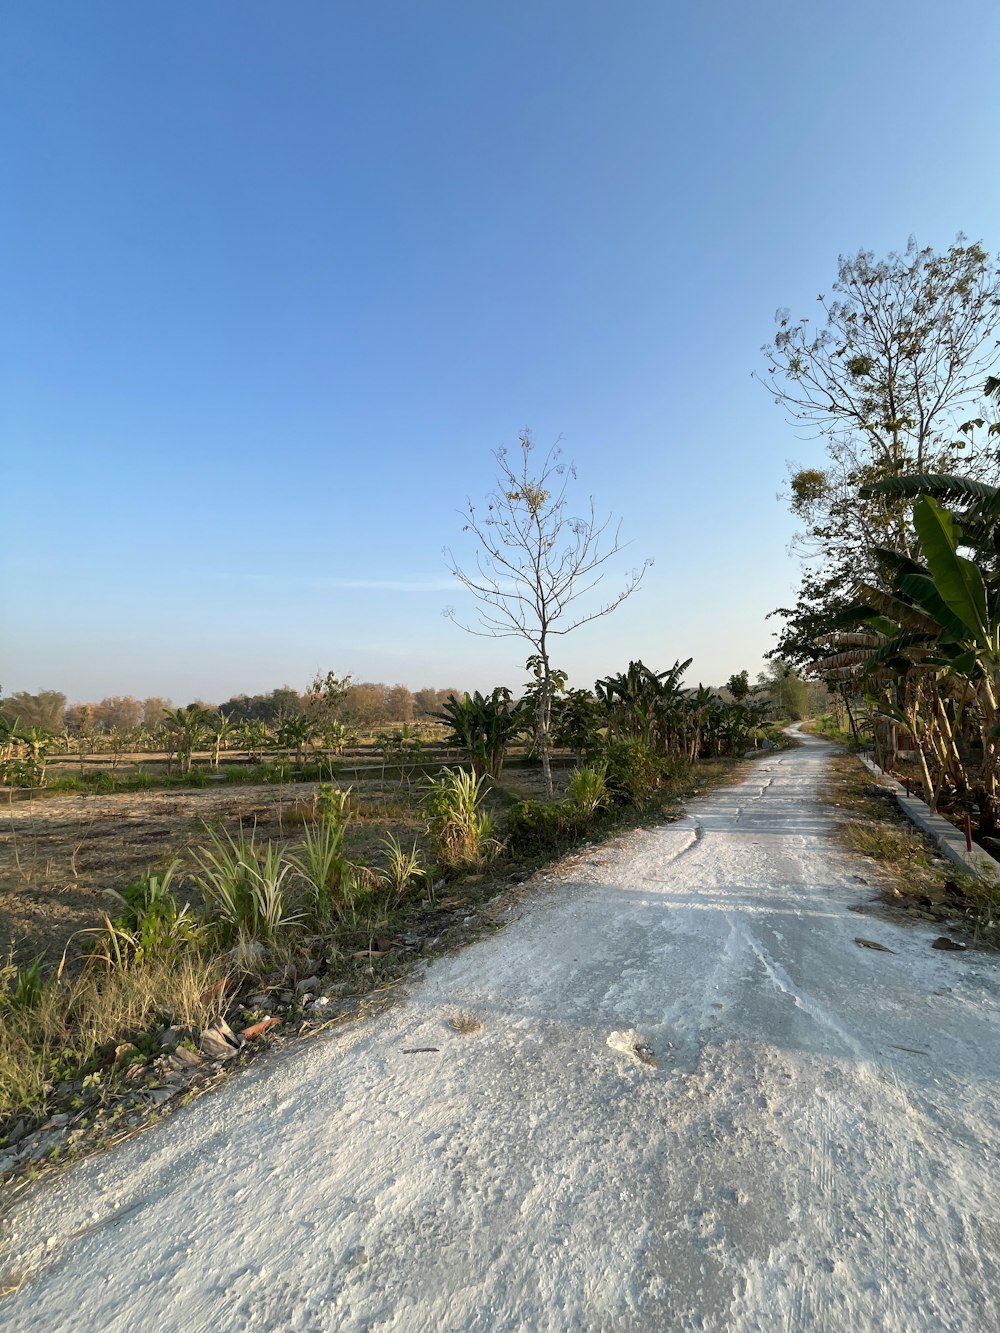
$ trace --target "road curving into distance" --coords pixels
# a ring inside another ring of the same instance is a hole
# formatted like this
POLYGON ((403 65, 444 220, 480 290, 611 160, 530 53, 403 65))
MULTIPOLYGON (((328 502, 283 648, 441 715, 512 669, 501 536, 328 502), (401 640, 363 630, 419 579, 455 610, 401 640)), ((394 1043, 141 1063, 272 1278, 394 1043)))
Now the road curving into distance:
POLYGON ((851 912, 866 896, 864 863, 839 849, 817 793, 830 747, 806 736, 802 748, 759 759, 742 782, 698 800, 685 819, 587 850, 571 875, 552 879, 516 909, 503 932, 434 964, 393 1010, 258 1066, 139 1138, 40 1185, 15 1209, 1 1269, 26 1280, 0 1307, 6 1330, 481 1330, 980 1330, 999 1327, 998 1112, 1000 971, 995 954, 931 952, 932 929, 851 912), (895 952, 858 948, 859 933, 895 952))

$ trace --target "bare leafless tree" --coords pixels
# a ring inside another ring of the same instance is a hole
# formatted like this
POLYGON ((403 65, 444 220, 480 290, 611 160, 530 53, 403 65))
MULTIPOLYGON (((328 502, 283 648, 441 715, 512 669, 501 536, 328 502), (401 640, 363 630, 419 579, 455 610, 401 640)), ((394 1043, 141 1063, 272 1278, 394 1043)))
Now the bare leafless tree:
POLYGON ((518 456, 501 447, 494 455, 499 469, 495 490, 487 497, 485 511, 468 502, 464 529, 478 540, 474 572, 461 568, 449 550, 444 551, 455 577, 481 604, 474 622, 462 622, 452 608, 446 613, 467 632, 493 638, 518 637, 530 644, 539 669, 537 733, 546 789, 551 796, 550 734, 553 676, 550 654, 550 641, 614 611, 637 588, 652 560, 627 573, 624 587, 611 599, 595 605, 580 601, 602 581, 604 565, 622 550, 620 523, 598 519, 592 497, 583 516, 573 517, 567 510, 567 485, 576 476, 572 465, 562 462, 560 447, 553 446, 533 473, 533 443, 527 430, 520 435, 518 456))

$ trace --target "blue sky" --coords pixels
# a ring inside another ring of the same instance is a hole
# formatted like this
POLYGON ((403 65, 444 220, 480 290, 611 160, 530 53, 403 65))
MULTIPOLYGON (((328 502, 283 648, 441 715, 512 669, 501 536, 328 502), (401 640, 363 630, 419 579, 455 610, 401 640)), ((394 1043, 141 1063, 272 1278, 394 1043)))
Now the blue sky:
POLYGON ((449 579, 443 546, 464 557, 460 508, 490 490, 494 451, 528 425, 541 448, 560 438, 579 475, 576 495, 622 517, 629 565, 655 559, 642 589, 615 615, 565 640, 557 656, 577 686, 641 658, 658 669, 693 655, 692 683, 759 667, 775 626, 765 614, 789 598, 797 568, 786 552, 793 525, 778 499, 789 459, 817 459, 818 445, 799 439, 752 376, 780 305, 802 314, 831 285, 838 253, 951 243, 958 231, 1000 250, 996 65, 1000 6, 918 0, 811 4, 739 0, 684 6, 653 0, 215 2, 167 4, 40 2, 6 9, 0 46, 0 291, 0 425, 8 499, 2 555, 0 682, 5 690, 61 688, 73 699, 123 693, 209 699, 308 682, 317 669, 411 685, 482 687, 522 681, 525 645, 467 638, 441 612, 469 609, 449 579))

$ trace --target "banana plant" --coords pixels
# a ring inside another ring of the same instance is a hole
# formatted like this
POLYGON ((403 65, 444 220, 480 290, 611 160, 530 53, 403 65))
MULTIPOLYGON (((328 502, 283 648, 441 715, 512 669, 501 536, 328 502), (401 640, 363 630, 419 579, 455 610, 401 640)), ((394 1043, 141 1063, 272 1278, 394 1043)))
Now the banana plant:
POLYGON ((447 742, 466 750, 476 776, 499 780, 509 745, 524 725, 524 710, 513 701, 511 691, 505 687, 497 687, 487 697, 477 691, 472 694, 465 693, 461 699, 453 695, 432 715, 448 725, 450 732, 447 742))
POLYGON ((178 760, 179 772, 183 776, 190 772, 193 752, 203 737, 209 721, 209 710, 199 704, 194 703, 172 710, 165 710, 163 720, 178 760))
POLYGON ((0 713, 0 760, 4 760, 10 757, 19 743, 23 742, 24 736, 20 729, 20 718, 16 717, 11 720, 0 713))
POLYGON ((696 763, 700 755, 702 731, 706 714, 718 702, 718 698, 713 690, 699 683, 697 689, 689 691, 684 700, 684 709, 686 717, 688 738, 687 743, 687 752, 691 763, 696 763))
POLYGON ((983 822, 995 829, 1000 815, 1000 746, 1000 587, 995 578, 986 579, 978 564, 958 552, 964 534, 951 515, 929 495, 923 495, 914 505, 913 520, 928 573, 905 572, 898 579, 899 590, 940 625, 938 643, 942 651, 944 669, 966 683, 979 715, 983 756, 981 775, 981 801, 983 822))
POLYGON ((868 641, 845 642, 843 634, 831 645, 837 650, 820 664, 824 674, 853 672, 875 698, 878 714, 908 730, 915 740, 929 802, 934 805, 945 780, 951 777, 959 791, 967 785, 967 767, 960 752, 959 738, 971 725, 978 731, 983 755, 976 785, 983 828, 995 828, 1000 814, 1000 587, 996 575, 993 512, 1000 516, 1000 492, 964 478, 939 477, 896 478, 878 484, 904 494, 922 486, 965 504, 972 535, 932 494, 920 492, 913 507, 913 528, 921 562, 889 551, 882 553, 890 588, 861 587, 857 625, 868 632, 868 641))
POLYGON ((628 739, 638 739, 662 754, 685 748, 684 700, 686 695, 679 682, 692 659, 678 661, 667 671, 656 673, 639 661, 631 661, 626 672, 604 678, 595 682, 595 693, 609 714, 609 736, 628 739))
POLYGON ((221 750, 226 747, 226 742, 237 732, 237 725, 234 719, 221 712, 216 712, 207 720, 207 728, 212 747, 212 768, 217 771, 220 766, 221 750))
POLYGON ((237 730, 237 737, 238 745, 247 752, 248 760, 252 763, 260 763, 266 750, 272 745, 273 739, 271 732, 266 723, 258 719, 250 719, 239 723, 237 730))
POLYGON ((282 718, 279 723, 276 736, 278 745, 286 750, 287 759, 291 762, 293 750, 297 763, 304 763, 305 749, 318 735, 318 724, 315 719, 304 714, 282 718))

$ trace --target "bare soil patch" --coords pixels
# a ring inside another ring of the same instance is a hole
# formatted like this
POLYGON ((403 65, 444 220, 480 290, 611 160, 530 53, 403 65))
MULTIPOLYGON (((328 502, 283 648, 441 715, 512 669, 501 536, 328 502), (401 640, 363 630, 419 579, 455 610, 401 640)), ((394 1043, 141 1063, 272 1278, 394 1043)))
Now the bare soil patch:
MULTIPOLYGON (((0 939, 13 942, 16 957, 24 962, 38 956, 56 962, 75 932, 101 923, 101 913, 116 911, 116 894, 153 867, 165 866, 176 858, 188 865, 192 848, 204 843, 206 825, 236 830, 240 823, 255 825, 261 837, 289 841, 301 831, 301 806, 312 803, 314 785, 291 786, 225 787, 184 791, 167 790, 95 795, 62 794, 6 805, 0 825, 0 939)), ((423 829, 417 813, 396 802, 387 806, 374 792, 358 793, 359 817, 351 831, 353 856, 375 850, 384 832, 419 835, 423 829), (377 831, 365 819, 366 808, 379 818, 377 831)))

